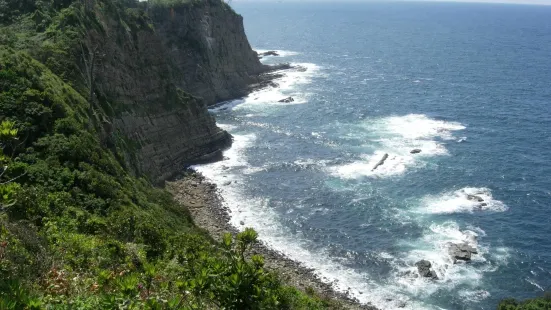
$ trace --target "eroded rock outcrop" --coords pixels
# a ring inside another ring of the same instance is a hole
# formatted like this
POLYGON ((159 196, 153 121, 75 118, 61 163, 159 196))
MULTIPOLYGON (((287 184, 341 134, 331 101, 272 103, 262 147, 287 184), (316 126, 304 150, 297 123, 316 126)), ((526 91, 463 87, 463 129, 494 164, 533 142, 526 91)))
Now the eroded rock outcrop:
POLYGON ((424 260, 420 260, 422 261, 419 261, 415 264, 417 268, 420 275, 420 276, 433 279, 438 279, 436 272, 431 269, 432 265, 430 261, 424 260))
POLYGON ((264 52, 258 53, 258 56, 261 57, 273 56, 275 57, 280 56, 278 52, 274 51, 266 51, 268 52, 264 52))
POLYGON ((376 170, 379 166, 383 165, 388 158, 390 156, 386 153, 385 153, 379 162, 373 167, 372 171, 376 170))
POLYGON ((243 18, 222 1, 216 0, 208 0, 192 5, 183 5, 176 7, 172 10, 168 8, 149 11, 153 19, 156 31, 161 39, 173 66, 177 85, 188 92, 196 96, 202 97, 209 106, 219 102, 237 98, 247 94, 249 85, 260 82, 262 78, 258 75, 269 70, 268 66, 261 64, 255 51, 251 48, 246 36, 243 24, 243 18))
POLYGON ((289 103, 294 102, 294 98, 292 97, 289 97, 285 98, 277 101, 280 103, 289 103))
POLYGON ((128 167, 138 174, 146 174, 155 182, 164 181, 187 165, 221 158, 221 151, 231 145, 231 136, 216 126, 214 118, 208 113, 207 106, 214 103, 243 96, 249 91, 251 84, 258 84, 265 80, 261 75, 271 68, 261 64, 248 42, 244 31, 242 18, 223 2, 216 0, 207 0, 197 4, 186 4, 173 8, 149 8, 147 13, 150 26, 125 28, 118 18, 107 13, 99 18, 102 22, 102 31, 91 32, 87 35, 91 45, 99 46, 100 53, 105 56, 95 68, 96 76, 95 94, 103 107, 107 106, 112 118, 108 132, 127 151, 124 157, 128 167))
POLYGON ((449 243, 448 246, 448 252, 452 259, 454 263, 458 261, 470 261, 472 257, 473 254, 478 254, 478 253, 477 249, 473 247, 466 243, 458 243, 460 244, 453 243, 449 243))

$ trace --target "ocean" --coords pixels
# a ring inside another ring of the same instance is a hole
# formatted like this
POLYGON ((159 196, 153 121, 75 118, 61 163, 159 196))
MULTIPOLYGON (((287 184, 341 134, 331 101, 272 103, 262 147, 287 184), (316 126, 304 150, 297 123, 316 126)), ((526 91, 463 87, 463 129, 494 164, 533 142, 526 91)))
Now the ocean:
POLYGON ((383 309, 495 309, 501 299, 511 297, 522 299, 538 296, 551 287, 551 7, 490 4, 387 2, 233 2, 234 10, 243 15, 247 36, 253 48, 260 51, 277 50, 280 56, 261 59, 266 64, 289 62, 302 69, 287 71, 276 82, 280 87, 258 91, 242 99, 224 103, 211 110, 220 126, 234 135, 234 146, 225 152, 226 161, 195 167, 218 185, 237 227, 255 227, 264 243, 309 267, 338 290, 346 291, 362 302, 370 302, 383 309), (478 250, 469 263, 454 263, 448 253, 449 243, 466 243, 478 250), (439 280, 419 278, 415 263, 423 259, 430 261, 439 280), (388 157, 380 167, 373 169, 383 157, 388 157), (293 102, 277 102, 291 95, 293 102), (474 194, 485 202, 471 199, 474 194))

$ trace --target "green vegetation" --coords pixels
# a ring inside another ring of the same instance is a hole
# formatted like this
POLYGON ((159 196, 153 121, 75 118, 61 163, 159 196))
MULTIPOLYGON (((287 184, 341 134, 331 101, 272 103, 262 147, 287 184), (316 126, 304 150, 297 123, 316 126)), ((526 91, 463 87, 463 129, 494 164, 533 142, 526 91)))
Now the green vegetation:
POLYGON ((132 151, 108 143, 110 116, 106 100, 94 94, 93 67, 86 63, 96 55, 87 38, 105 31, 97 16, 106 13, 116 17, 132 31, 154 31, 145 11, 133 0, 90 0, 82 1, 60 0, 0 0, 0 291, 0 309, 314 309, 339 308, 331 302, 284 285, 275 274, 264 269, 263 257, 257 256, 247 257, 246 253, 258 237, 252 229, 233 237, 226 235, 222 244, 217 243, 194 225, 187 210, 177 204, 167 192, 153 187, 146 178, 133 176, 119 154, 132 151))
POLYGON ((498 310, 551 310, 551 293, 546 293, 543 297, 531 299, 524 301, 520 302, 516 300, 512 299, 507 299, 502 301, 498 306, 498 310))
MULTIPOLYGON (((139 147, 126 137, 108 131, 110 120, 122 110, 95 91, 93 59, 100 56, 89 37, 101 38, 106 31, 100 17, 106 15, 122 24, 126 32, 156 31, 146 9, 147 5, 163 10, 190 5, 200 5, 206 1, 221 3, 217 0, 150 0, 148 4, 128 0, 0 0, 0 309, 323 309, 340 308, 339 304, 319 297, 311 290, 305 293, 283 284, 277 275, 265 269, 262 257, 245 255, 258 236, 250 229, 236 236, 225 235, 222 243, 217 243, 194 225, 187 210, 176 203, 166 191, 153 187, 146 178, 133 176, 124 159, 139 147)), ((551 309, 551 296, 521 302, 506 299, 498 305, 499 310, 551 309)), ((176 102, 185 101, 187 95, 179 90, 176 102)), ((111 39, 117 41, 121 38, 116 34, 111 39)))

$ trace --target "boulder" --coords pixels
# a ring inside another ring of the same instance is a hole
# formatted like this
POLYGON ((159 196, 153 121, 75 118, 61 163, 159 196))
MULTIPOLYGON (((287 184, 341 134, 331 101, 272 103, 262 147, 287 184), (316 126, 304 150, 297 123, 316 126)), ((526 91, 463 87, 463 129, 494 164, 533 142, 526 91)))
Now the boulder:
POLYGON ((417 154, 422 152, 422 150, 420 149, 414 149, 409 152, 412 154, 417 154))
POLYGON ((467 197, 468 201, 469 200, 480 202, 484 202, 484 199, 479 196, 475 195, 468 194, 467 197))
POLYGON ((466 261, 470 261, 472 256, 472 254, 478 254, 477 249, 473 247, 466 243, 454 244, 456 243, 449 243, 448 246, 448 252, 449 254, 452 258, 455 264, 458 260, 466 261))
POLYGON ((389 156, 387 153, 385 153, 380 161, 376 164, 372 170, 372 171, 376 170, 379 166, 383 165, 385 161, 386 161, 389 156))
POLYGON ((281 56, 275 51, 268 51, 266 52, 258 53, 259 58, 260 57, 273 56, 281 56))
POLYGON ((279 84, 276 83, 272 81, 271 81, 266 84, 266 85, 270 87, 277 88, 279 87, 279 84))
POLYGON ((431 269, 432 266, 430 262, 426 260, 421 260, 415 264, 417 267, 419 274, 423 277, 434 279, 438 279, 438 277, 436 273, 432 270, 431 269))
POLYGON ((294 102, 294 98, 290 97, 287 97, 287 98, 279 100, 278 102, 283 103, 287 103, 294 102))

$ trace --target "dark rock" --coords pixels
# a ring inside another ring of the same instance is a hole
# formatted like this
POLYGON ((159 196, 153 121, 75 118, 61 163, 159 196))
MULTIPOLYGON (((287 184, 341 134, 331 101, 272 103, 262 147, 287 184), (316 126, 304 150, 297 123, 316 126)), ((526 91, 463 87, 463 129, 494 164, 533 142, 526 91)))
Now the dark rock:
POLYGON ((161 183, 174 177, 174 173, 186 166, 209 160, 216 160, 217 151, 231 147, 231 135, 217 127, 215 121, 206 108, 219 102, 238 98, 249 94, 249 86, 264 81, 263 74, 274 69, 259 62, 257 55, 251 48, 244 31, 242 17, 232 12, 220 1, 204 1, 204 5, 189 6, 176 12, 177 19, 150 17, 151 26, 155 28, 154 32, 132 30, 128 36, 115 40, 107 34, 125 32, 116 14, 105 14, 98 11, 98 18, 104 22, 105 30, 90 39, 93 46, 101 44, 102 53, 118 57, 105 57, 97 65, 95 85, 103 97, 111 99, 124 107, 124 113, 119 113, 110 120, 111 128, 106 133, 115 132, 139 145, 134 154, 122 154, 124 158, 132 158, 133 174, 146 175, 155 183, 161 183), (173 97, 180 89, 187 95, 173 97), (164 106, 158 102, 171 102, 164 106))
POLYGON ((401 301, 400 303, 399 301, 398 307, 401 308, 405 308, 406 306, 406 302, 401 301))
POLYGON ((482 203, 481 202, 480 207, 484 207, 488 205, 487 203, 482 203))
POLYGON ((409 152, 412 154, 417 154, 422 152, 422 150, 420 149, 414 149, 409 152))
POLYGON ((245 225, 245 222, 244 221, 240 221, 240 225, 245 225))
POLYGON ((438 277, 436 273, 432 270, 431 269, 432 266, 430 262, 426 260, 422 260, 414 264, 417 266, 419 274, 423 277, 434 279, 438 279, 438 277))
POLYGON ((386 161, 389 156, 387 153, 385 153, 380 161, 376 164, 372 170, 372 171, 376 170, 379 166, 383 165, 385 161, 386 161))
POLYGON ((223 185, 226 186, 231 185, 232 181, 226 181, 228 182, 224 182, 223 185))
POLYGON ((307 68, 302 66, 296 66, 295 69, 296 71, 301 72, 306 72, 307 70, 307 68))
POLYGON ((287 98, 279 100, 278 102, 283 103, 287 103, 294 102, 294 99, 291 97, 287 97, 287 98))
POLYGON ((477 250, 466 243, 457 244, 451 243, 448 244, 449 247, 448 250, 449 255, 451 256, 454 261, 454 263, 459 260, 466 261, 470 261, 472 256, 472 254, 478 254, 477 250))
POLYGON ((485 200, 479 196, 475 195, 472 195, 468 194, 467 197, 468 201, 469 200, 475 201, 482 202, 485 200))
POLYGON ((275 82, 271 81, 266 84, 266 85, 270 87, 277 88, 279 87, 279 84, 275 82))
POLYGON ((268 51, 266 52, 258 53, 258 55, 260 58, 268 56, 281 56, 275 51, 268 51))

